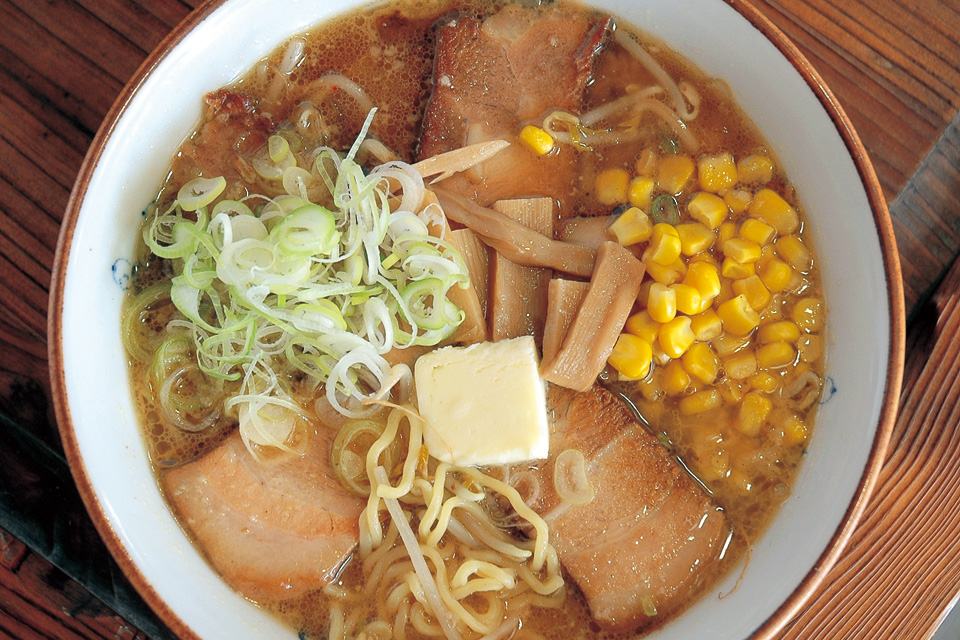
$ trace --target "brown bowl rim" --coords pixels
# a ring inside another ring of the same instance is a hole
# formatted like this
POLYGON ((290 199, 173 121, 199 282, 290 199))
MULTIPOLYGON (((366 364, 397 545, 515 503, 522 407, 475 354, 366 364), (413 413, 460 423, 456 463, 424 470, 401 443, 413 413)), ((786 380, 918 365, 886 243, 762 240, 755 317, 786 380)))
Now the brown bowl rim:
MULTIPOLYGON (((905 310, 902 279, 892 222, 878 179, 864 147, 850 120, 821 76, 787 36, 747 0, 723 0, 775 46, 807 83, 835 125, 855 164, 866 192, 876 227, 884 260, 890 325, 889 358, 883 406, 870 454, 858 487, 842 521, 818 560, 784 603, 750 635, 752 640, 763 640, 774 637, 809 599, 841 553, 859 520, 875 484, 890 441, 898 409, 905 355, 905 310)), ((78 221, 80 208, 107 141, 138 90, 154 70, 187 35, 228 0, 209 0, 176 26, 147 57, 123 89, 107 114, 85 157, 67 205, 57 247, 52 274, 48 324, 50 374, 55 413, 67 460, 85 506, 97 530, 126 577, 159 618, 179 637, 190 640, 203 639, 171 609, 141 572, 111 525, 91 483, 77 444, 67 398, 63 369, 62 328, 63 289, 71 243, 78 221)))

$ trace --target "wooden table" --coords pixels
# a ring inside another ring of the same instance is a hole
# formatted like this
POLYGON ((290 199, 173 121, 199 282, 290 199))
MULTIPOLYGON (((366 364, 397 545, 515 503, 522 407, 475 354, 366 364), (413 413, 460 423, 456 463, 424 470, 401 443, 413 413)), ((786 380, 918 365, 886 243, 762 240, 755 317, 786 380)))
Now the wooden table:
MULTIPOLYGON (((876 491, 850 544, 813 599, 784 632, 790 638, 923 638, 933 632, 960 588, 960 458, 956 453, 960 436, 959 378, 960 342, 950 339, 960 327, 960 267, 955 264, 960 242, 960 0, 756 0, 760 10, 793 39, 830 86, 862 137, 890 206, 900 251, 909 324, 902 410, 876 491)), ((64 462, 51 407, 47 368, 46 321, 51 268, 61 219, 83 156, 110 104, 148 53, 200 0, 0 0, 0 547, 0 638, 159 638, 171 636, 122 578, 88 520, 64 462)))

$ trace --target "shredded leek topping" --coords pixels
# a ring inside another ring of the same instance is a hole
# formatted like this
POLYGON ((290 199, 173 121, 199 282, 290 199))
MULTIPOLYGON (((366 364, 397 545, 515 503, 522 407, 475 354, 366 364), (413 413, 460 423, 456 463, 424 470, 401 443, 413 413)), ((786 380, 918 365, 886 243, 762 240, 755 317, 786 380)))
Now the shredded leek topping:
MULTIPOLYGON (((240 201, 220 199, 226 183, 223 177, 194 179, 182 187, 171 207, 144 226, 144 242, 155 255, 172 262, 176 276, 171 279, 169 298, 184 317, 171 323, 192 338, 197 368, 210 378, 241 381, 238 393, 224 403, 227 410, 236 407, 244 442, 287 449, 303 410, 292 401, 278 373, 292 365, 317 388, 325 384, 326 399, 341 414, 357 419, 371 412, 362 402, 377 395, 391 370, 384 355, 395 348, 438 344, 453 333, 465 314, 446 297, 452 286, 470 287, 464 259, 443 236, 446 221, 438 204, 423 207, 425 191, 422 178, 412 166, 401 162, 385 163, 365 173, 354 158, 376 112, 371 110, 353 147, 345 155, 325 146, 308 155, 314 166, 301 167, 285 136, 271 136, 262 161, 273 164, 273 178, 282 179, 287 194, 272 198, 255 194, 240 201), (305 184, 313 175, 326 184, 333 205, 312 202, 305 184)), ((164 349, 162 359, 182 351, 182 344, 164 349)), ((271 167, 257 167, 268 174, 271 167)))

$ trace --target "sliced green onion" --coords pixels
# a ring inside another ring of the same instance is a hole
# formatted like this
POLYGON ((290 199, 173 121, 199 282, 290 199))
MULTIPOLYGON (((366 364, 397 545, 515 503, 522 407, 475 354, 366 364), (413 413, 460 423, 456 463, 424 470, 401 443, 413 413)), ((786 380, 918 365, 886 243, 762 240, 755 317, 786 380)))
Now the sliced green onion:
POLYGON ((121 320, 121 338, 127 353, 136 359, 143 362, 150 362, 154 356, 153 350, 144 334, 152 329, 144 324, 145 316, 157 303, 170 298, 171 286, 170 282, 161 282, 148 287, 126 302, 123 308, 121 320))
MULTIPOLYGON (((335 475, 348 489, 363 497, 370 496, 370 486, 365 464, 366 454, 374 443, 383 435, 384 425, 370 420, 353 420, 342 426, 338 431, 331 448, 331 465, 335 475)), ((390 446, 380 455, 386 459, 385 464, 392 468, 396 465, 396 446, 390 446)))
POLYGON ((673 225, 679 224, 680 218, 679 207, 675 197, 667 194, 663 194, 654 199, 650 207, 650 215, 656 223, 667 223, 673 225))
POLYGON ((333 213, 320 205, 307 204, 286 215, 270 234, 275 237, 280 251, 296 255, 328 255, 339 243, 341 234, 336 228, 336 220, 333 213))
POLYGON ((211 218, 221 213, 225 213, 229 215, 243 215, 252 216, 253 212, 248 205, 241 201, 233 200, 219 200, 211 211, 211 218))
POLYGON ((163 342, 155 353, 151 370, 153 374, 155 383, 159 385, 174 371, 194 362, 195 358, 194 351, 194 341, 189 337, 184 335, 171 338, 163 342))
POLYGON ((226 179, 221 176, 213 178, 196 178, 183 185, 178 193, 177 200, 181 208, 186 211, 195 211, 212 203, 224 190, 226 186, 226 179))
MULTIPOLYGON (((226 185, 222 178, 186 184, 172 207, 145 226, 144 241, 157 256, 173 261, 175 276, 164 291, 184 319, 175 321, 186 333, 163 347, 157 361, 167 387, 178 385, 170 376, 187 366, 182 360, 186 354, 194 359, 182 380, 203 376, 216 389, 222 379, 240 380, 240 391, 225 403, 241 412, 241 435, 248 446, 290 448, 295 427, 302 419, 284 390, 281 372, 290 366, 305 374, 307 385, 324 386, 331 405, 346 416, 358 417, 371 410, 360 403, 376 395, 390 368, 382 354, 396 347, 437 344, 452 334, 465 315, 447 296, 449 289, 469 281, 465 263, 452 244, 430 235, 428 226, 411 210, 392 211, 391 202, 422 203, 424 189, 410 166, 399 164, 367 174, 353 159, 374 115, 371 111, 352 149, 344 156, 327 147, 310 153, 316 173, 301 169, 311 161, 299 156, 301 146, 294 133, 277 133, 250 160, 261 177, 282 179, 288 194, 271 198, 254 194, 242 200, 217 200, 226 185), (323 206, 309 200, 319 180, 329 187, 331 199, 323 206)), ((170 419, 179 421, 178 402, 168 402, 170 419)), ((154 358, 150 345, 142 345, 137 357, 154 358)), ((446 228, 439 210, 437 229, 446 228)), ((196 421, 187 418, 184 428, 194 428, 196 421)))
POLYGON ((286 138, 279 135, 271 135, 268 139, 268 157, 275 163, 279 163, 290 154, 290 147, 286 138))

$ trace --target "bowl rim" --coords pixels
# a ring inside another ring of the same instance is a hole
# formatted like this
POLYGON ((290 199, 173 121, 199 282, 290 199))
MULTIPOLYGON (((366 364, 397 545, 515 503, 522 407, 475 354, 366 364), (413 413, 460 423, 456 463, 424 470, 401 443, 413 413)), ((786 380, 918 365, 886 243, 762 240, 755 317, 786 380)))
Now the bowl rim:
MULTIPOLYGON (((888 448, 898 412, 905 359, 905 308, 902 276, 892 221, 880 184, 866 150, 847 115, 821 76, 793 42, 768 18, 747 0, 723 0, 763 35, 786 59, 809 87, 835 126, 859 174, 877 231, 883 261, 889 317, 889 354, 882 405, 877 428, 864 471, 843 518, 816 562, 790 595, 749 637, 754 640, 772 638, 806 603, 842 552, 860 519, 875 484, 888 448)), ((64 292, 69 254, 85 195, 109 138, 137 92, 154 70, 190 32, 230 0, 208 0, 171 30, 146 58, 121 91, 103 120, 83 160, 67 204, 59 236, 52 272, 48 313, 48 355, 54 411, 68 464, 86 509, 100 535, 125 576, 155 613, 178 637, 201 640, 199 635, 165 602, 141 572, 111 524, 91 482, 78 446, 66 390, 62 337, 64 292)))

